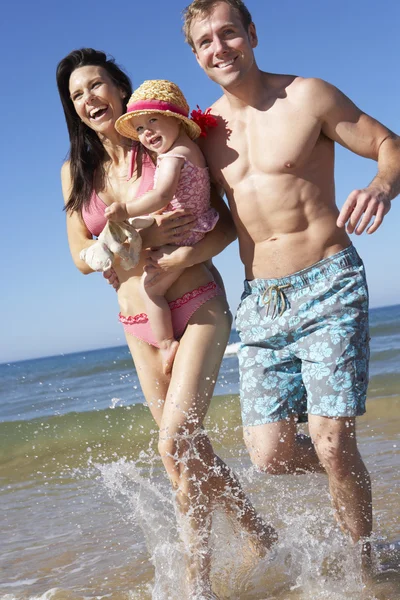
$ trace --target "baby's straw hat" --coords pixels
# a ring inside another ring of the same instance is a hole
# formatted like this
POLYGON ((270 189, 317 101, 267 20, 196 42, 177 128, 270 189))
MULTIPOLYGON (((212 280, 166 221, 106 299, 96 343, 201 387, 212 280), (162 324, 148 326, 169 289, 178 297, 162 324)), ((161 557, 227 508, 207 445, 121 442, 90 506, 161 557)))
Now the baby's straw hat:
POLYGON ((201 133, 200 127, 193 121, 189 117, 189 107, 185 98, 179 87, 175 84, 166 80, 147 80, 138 88, 133 93, 127 105, 127 112, 116 120, 115 126, 116 130, 123 136, 136 140, 138 139, 138 134, 132 123, 132 117, 144 114, 159 113, 176 118, 181 120, 187 133, 191 139, 195 139, 199 137, 201 133))

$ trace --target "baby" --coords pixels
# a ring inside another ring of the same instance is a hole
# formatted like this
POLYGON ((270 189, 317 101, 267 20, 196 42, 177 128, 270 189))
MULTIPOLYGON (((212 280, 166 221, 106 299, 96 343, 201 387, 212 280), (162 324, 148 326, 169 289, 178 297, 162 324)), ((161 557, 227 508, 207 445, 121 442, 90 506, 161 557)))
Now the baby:
MULTIPOLYGON (((132 95, 127 106, 127 112, 116 121, 116 130, 126 137, 139 141, 150 151, 158 155, 153 190, 134 200, 124 203, 114 203, 106 209, 105 214, 110 221, 120 221, 161 210, 169 211, 183 207, 196 217, 192 230, 180 245, 188 246, 195 244, 203 238, 205 233, 213 229, 218 219, 218 213, 209 205, 210 187, 208 170, 202 152, 194 141, 201 133, 200 127, 192 120, 188 118, 189 107, 180 89, 174 83, 164 80, 150 80, 143 83, 132 95)), ((179 344, 174 335, 170 310, 165 295, 170 286, 179 278, 184 269, 180 269, 162 275, 150 284, 151 276, 145 271, 142 280, 147 312, 153 334, 162 354, 164 373, 170 373, 179 344)))

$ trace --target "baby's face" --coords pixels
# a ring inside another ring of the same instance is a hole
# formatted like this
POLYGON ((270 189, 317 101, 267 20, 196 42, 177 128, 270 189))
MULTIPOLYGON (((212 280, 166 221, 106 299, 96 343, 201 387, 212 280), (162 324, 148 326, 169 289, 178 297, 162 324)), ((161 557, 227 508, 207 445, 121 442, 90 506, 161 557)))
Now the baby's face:
POLYGON ((135 116, 133 118, 133 125, 138 135, 140 142, 147 148, 159 154, 167 152, 173 145, 177 139, 180 133, 181 120, 158 113, 151 113, 135 116))

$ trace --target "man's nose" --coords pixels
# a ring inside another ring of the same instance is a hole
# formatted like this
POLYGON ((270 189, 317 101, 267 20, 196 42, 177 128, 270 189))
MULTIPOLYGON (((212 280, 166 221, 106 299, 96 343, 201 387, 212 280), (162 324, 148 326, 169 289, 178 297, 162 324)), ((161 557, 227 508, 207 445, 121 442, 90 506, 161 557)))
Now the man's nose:
POLYGON ((215 36, 213 40, 213 45, 214 53, 219 55, 223 55, 227 50, 227 46, 225 41, 218 36, 215 36))

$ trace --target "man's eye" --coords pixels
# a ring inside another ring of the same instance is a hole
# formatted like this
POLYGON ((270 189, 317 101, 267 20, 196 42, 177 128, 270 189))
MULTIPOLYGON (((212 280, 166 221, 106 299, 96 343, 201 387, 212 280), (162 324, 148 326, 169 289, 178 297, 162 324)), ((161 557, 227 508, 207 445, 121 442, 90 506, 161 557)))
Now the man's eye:
POLYGON ((200 43, 200 47, 203 47, 209 45, 211 43, 209 39, 205 39, 200 43))

